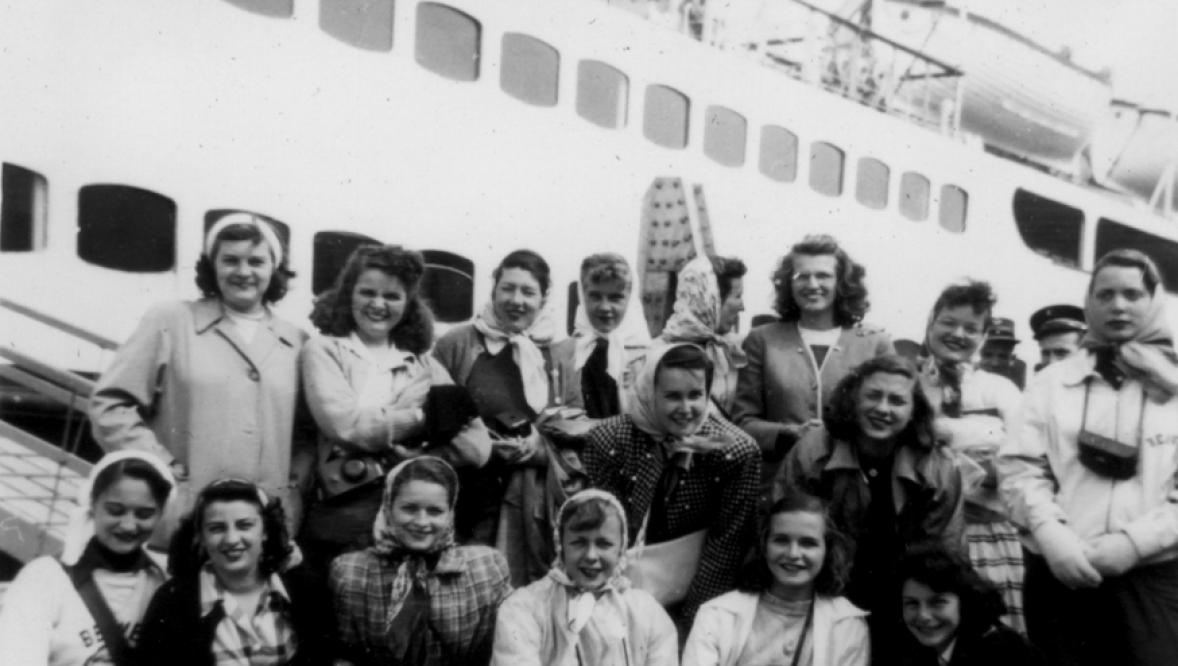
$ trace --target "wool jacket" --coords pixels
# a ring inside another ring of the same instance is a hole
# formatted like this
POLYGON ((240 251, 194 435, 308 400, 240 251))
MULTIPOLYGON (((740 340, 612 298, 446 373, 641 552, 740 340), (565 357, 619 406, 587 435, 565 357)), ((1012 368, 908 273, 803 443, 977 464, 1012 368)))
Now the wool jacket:
POLYGON ((779 462, 801 435, 798 426, 811 419, 819 418, 837 383, 854 368, 870 358, 895 352, 888 333, 877 327, 862 323, 842 329, 837 344, 829 349, 819 369, 812 353, 802 338, 796 322, 777 321, 757 327, 748 334, 743 344, 749 363, 740 370, 732 415, 733 421, 756 440, 767 460, 779 462))
POLYGON ((298 357, 307 334, 268 312, 250 345, 241 341, 218 299, 160 303, 150 309, 99 379, 90 401, 90 416, 96 441, 107 451, 131 448, 148 451, 184 466, 188 478, 178 478, 177 497, 160 532, 170 535, 179 516, 189 511, 196 492, 210 482, 227 476, 251 480, 284 502, 291 526, 299 524, 300 492, 309 478, 314 462, 315 427, 300 395, 298 357))

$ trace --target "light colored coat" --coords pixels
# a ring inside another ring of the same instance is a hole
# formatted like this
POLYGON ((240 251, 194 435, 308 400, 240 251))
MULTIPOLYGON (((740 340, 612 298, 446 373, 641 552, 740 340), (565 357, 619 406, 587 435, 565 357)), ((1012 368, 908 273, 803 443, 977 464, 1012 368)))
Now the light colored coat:
POLYGON ((593 618, 577 637, 568 626, 568 589, 547 576, 512 593, 499 608, 496 625, 492 666, 578 666, 577 646, 579 641, 596 640, 596 651, 611 655, 604 661, 583 666, 678 666, 677 630, 666 612, 647 592, 631 588, 619 593, 611 588, 597 600, 593 618), (606 636, 594 630, 599 617, 619 634, 606 636))
MULTIPOLYGON (((759 596, 755 593, 732 591, 705 603, 698 612, 684 651, 682 666, 734 666, 751 635, 759 596)), ((870 642, 866 617, 868 613, 858 608, 844 598, 819 596, 815 601, 812 631, 813 666, 867 666, 870 662, 870 642)))
POLYGON ((1033 532, 1046 521, 1061 520, 1084 541, 1109 533, 1125 532, 1145 564, 1178 558, 1178 510, 1175 476, 1178 471, 1178 396, 1161 404, 1149 402, 1143 406, 1142 383, 1128 378, 1117 391, 1094 372, 1094 356, 1084 350, 1063 361, 1047 367, 1033 378, 997 460, 1002 494, 1009 508, 1012 521, 1033 532), (1077 440, 1083 419, 1085 380, 1091 381, 1086 428, 1091 432, 1137 446, 1140 458, 1136 476, 1120 482, 1094 473, 1079 462, 1077 440))
POLYGON ((296 429, 296 413, 305 411, 300 406, 298 357, 307 336, 303 331, 269 313, 248 346, 240 339, 218 299, 161 303, 151 308, 98 381, 89 408, 95 438, 107 452, 129 448, 147 451, 186 466, 188 479, 178 478, 177 494, 169 520, 190 509, 196 491, 218 478, 234 477, 256 482, 267 492, 280 498, 287 508, 291 525, 297 525, 301 504, 298 488, 307 479, 314 460, 314 425, 307 414, 296 429))

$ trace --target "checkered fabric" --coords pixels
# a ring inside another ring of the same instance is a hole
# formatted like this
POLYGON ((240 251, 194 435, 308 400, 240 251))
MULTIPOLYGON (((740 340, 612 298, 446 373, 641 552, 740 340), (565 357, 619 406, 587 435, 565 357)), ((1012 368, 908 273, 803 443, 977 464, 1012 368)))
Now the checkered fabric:
MULTIPOLYGON (((489 662, 498 605, 511 591, 507 561, 501 553, 485 546, 456 546, 443 551, 427 582, 430 604, 429 660, 423 666, 479 664, 489 662)), ((393 664, 385 635, 387 625, 390 593, 398 562, 393 558, 381 556, 371 549, 341 555, 332 562, 330 573, 330 584, 334 597, 340 641, 347 659, 357 664, 393 664)))
MULTIPOLYGON (((737 569, 751 546, 760 472, 760 452, 753 439, 731 423, 713 414, 708 417, 698 434, 728 440, 730 444, 715 452, 695 455, 666 505, 666 514, 661 521, 652 517, 651 524, 661 523, 666 528, 652 543, 677 538, 701 529, 708 529, 698 571, 678 612, 681 621, 690 622, 700 604, 733 588, 737 569)), ((605 421, 591 432, 583 454, 585 467, 594 486, 614 493, 626 508, 632 541, 651 506, 664 469, 668 464, 658 442, 648 434, 638 429, 628 415, 621 415, 605 421)))
POLYGON ((219 602, 225 613, 215 629, 212 647, 214 663, 220 666, 268 666, 288 663, 297 650, 297 643, 289 612, 291 602, 284 585, 277 575, 271 576, 252 616, 237 604, 236 598, 224 589, 211 571, 204 569, 200 574, 202 617, 210 614, 219 602))

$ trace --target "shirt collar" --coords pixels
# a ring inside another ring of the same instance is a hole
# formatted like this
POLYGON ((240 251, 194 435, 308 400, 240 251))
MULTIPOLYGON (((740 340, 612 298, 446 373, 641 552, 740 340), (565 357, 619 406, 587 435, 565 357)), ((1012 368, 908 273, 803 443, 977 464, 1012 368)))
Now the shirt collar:
MULTIPOLYGON (((228 593, 209 566, 206 564, 199 573, 200 614, 202 618, 206 617, 215 609, 218 604, 225 604, 228 593)), ((262 598, 270 603, 277 602, 290 605, 291 601, 288 592, 278 573, 270 574, 267 584, 268 589, 263 592, 262 598)))
POLYGON ((1096 358, 1094 353, 1087 349, 1081 349, 1057 364, 1061 367, 1057 372, 1062 382, 1069 386, 1075 386, 1083 383, 1091 378, 1101 376, 1095 371, 1096 358))
POLYGON ((363 342, 354 330, 348 337, 343 338, 345 347, 358 356, 373 361, 387 370, 407 369, 413 364, 417 362, 417 355, 411 352, 403 350, 394 345, 390 345, 390 352, 383 360, 378 358, 363 342))
MULTIPOLYGON (((834 440, 831 455, 825 469, 830 470, 841 469, 860 470, 860 465, 856 451, 850 443, 840 440, 834 440)), ((893 471, 896 477, 906 479, 915 483, 919 483, 919 478, 916 469, 916 455, 911 447, 902 444, 897 446, 894 455, 893 471)))
MULTIPOLYGON (((217 298, 205 298, 193 302, 193 317, 196 334, 203 334, 224 320, 228 320, 223 303, 217 298)), ((281 320, 276 319, 269 307, 265 307, 265 315, 260 321, 261 327, 272 331, 274 335, 290 347, 295 345, 297 335, 294 328, 288 324, 282 325, 281 320)))

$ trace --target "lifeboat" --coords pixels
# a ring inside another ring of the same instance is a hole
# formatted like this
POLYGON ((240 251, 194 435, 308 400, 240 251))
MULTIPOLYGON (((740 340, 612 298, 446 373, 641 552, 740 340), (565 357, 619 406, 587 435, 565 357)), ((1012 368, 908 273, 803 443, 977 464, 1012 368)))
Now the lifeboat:
MULTIPOLYGON (((1063 171, 1072 171, 1074 162, 1107 117, 1113 91, 1107 77, 1087 70, 1069 61, 1064 55, 1053 53, 1021 34, 983 16, 935 3, 896 0, 874 4, 871 13, 871 30, 965 72, 961 90, 960 129, 980 137, 989 148, 1063 171)), ((932 109, 955 103, 952 99, 933 100, 932 109)))

